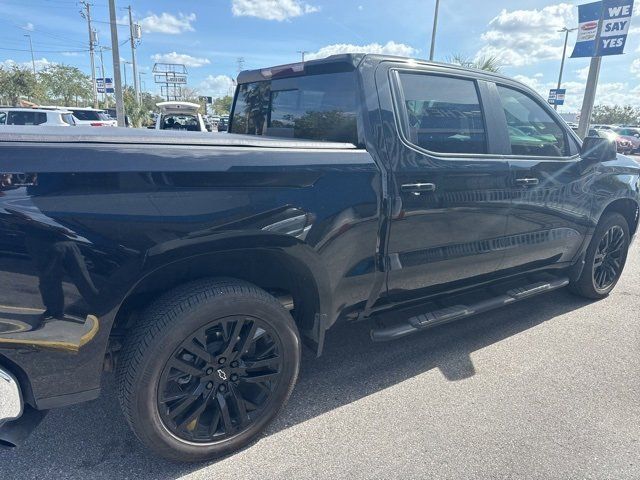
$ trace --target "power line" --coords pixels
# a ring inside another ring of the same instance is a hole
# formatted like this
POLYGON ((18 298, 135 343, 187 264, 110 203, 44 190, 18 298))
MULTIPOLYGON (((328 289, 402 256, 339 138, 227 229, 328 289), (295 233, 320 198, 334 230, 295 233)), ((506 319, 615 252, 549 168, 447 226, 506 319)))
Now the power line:
MULTIPOLYGON (((46 50, 34 49, 33 51, 37 53, 75 53, 88 52, 89 50, 90 49, 80 50, 72 50, 68 49, 62 50, 46 50)), ((0 50, 12 51, 29 52, 31 51, 28 49, 19 49, 0 47, 0 50)))

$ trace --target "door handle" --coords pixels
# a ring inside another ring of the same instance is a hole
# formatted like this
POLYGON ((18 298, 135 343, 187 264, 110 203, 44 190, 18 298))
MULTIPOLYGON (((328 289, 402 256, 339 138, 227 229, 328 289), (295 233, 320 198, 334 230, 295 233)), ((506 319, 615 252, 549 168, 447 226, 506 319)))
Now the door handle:
POLYGON ((400 187, 402 192, 411 193, 416 196, 426 192, 434 192, 436 189, 436 185, 433 183, 414 183, 412 184, 404 184, 400 187))
POLYGON ((534 186, 539 184, 539 179, 537 178, 520 178, 516 179, 516 184, 522 186, 534 186))

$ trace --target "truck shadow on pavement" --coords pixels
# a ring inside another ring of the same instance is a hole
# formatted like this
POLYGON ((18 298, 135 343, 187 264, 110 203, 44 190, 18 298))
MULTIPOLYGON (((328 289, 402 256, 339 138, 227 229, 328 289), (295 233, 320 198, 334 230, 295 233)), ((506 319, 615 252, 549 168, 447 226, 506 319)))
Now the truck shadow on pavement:
MULTIPOLYGON (((269 436, 375 393, 433 369, 438 369, 448 381, 462 381, 476 374, 471 353, 537 326, 560 315, 585 307, 591 303, 562 290, 456 323, 441 326, 414 336, 389 343, 375 344, 369 340, 369 324, 364 323, 338 326, 329 332, 324 355, 318 359, 309 351, 305 352, 298 384, 288 405, 263 436, 269 436)), ((115 395, 113 377, 109 375, 105 378, 102 398, 90 403, 52 411, 21 449, 0 452, 0 478, 46 478, 50 475, 59 478, 101 478, 174 479, 216 463, 198 464, 174 464, 154 457, 142 448, 129 429, 122 415, 115 395)), ((259 440, 245 449, 244 454, 250 455, 252 449, 259 449, 259 440)))

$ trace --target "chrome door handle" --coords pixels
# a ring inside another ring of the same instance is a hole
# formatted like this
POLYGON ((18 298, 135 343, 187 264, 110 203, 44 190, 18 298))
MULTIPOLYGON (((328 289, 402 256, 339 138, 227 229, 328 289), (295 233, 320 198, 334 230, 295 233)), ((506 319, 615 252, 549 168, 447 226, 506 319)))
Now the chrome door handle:
POLYGON ((522 186, 534 186, 539 184, 539 179, 537 178, 520 178, 516 179, 516 184, 522 186))
POLYGON ((402 192, 411 193, 414 195, 420 195, 426 192, 434 192, 436 189, 436 185, 433 183, 416 183, 412 184, 404 184, 400 187, 402 192))

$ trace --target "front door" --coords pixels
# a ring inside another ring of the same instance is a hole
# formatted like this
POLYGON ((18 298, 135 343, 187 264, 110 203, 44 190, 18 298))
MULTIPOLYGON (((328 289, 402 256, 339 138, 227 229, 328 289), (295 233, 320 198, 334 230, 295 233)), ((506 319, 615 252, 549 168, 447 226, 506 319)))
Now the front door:
POLYGON ((400 70, 390 74, 394 86, 396 115, 400 135, 395 137, 397 144, 389 148, 392 165, 395 198, 388 245, 388 298, 392 301, 400 301, 436 293, 439 289, 474 283, 496 271, 503 257, 502 245, 510 201, 508 197, 509 162, 491 154, 491 140, 481 100, 487 85, 472 78, 400 70))
POLYGON ((594 179, 584 174, 578 154, 578 144, 565 126, 558 121, 550 108, 526 92, 514 86, 498 85, 496 91, 503 109, 510 146, 511 184, 510 194, 512 201, 507 226, 507 241, 504 246, 505 256, 500 269, 506 272, 517 273, 571 262, 580 250, 590 226, 590 199, 587 183, 594 179))

